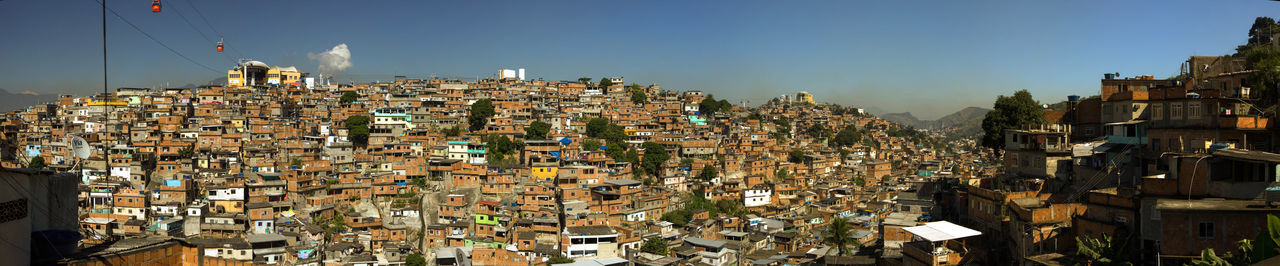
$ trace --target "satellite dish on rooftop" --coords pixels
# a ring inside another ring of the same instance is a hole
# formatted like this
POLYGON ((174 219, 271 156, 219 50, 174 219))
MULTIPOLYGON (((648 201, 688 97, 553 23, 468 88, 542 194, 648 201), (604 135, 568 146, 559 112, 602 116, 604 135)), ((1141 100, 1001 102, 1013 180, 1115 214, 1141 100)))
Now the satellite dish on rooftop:
POLYGON ((88 159, 91 153, 90 147, 88 143, 82 137, 72 135, 70 138, 70 144, 73 155, 81 160, 88 159))

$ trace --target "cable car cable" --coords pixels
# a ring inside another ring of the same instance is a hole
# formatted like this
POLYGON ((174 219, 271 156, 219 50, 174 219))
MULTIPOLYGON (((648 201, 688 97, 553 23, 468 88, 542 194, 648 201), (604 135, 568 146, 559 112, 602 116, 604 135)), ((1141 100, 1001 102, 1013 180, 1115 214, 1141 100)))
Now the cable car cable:
MULTIPOLYGON (((221 32, 217 31, 215 27, 212 25, 198 8, 188 0, 184 0, 196 13, 204 22, 206 26, 210 28, 219 38, 225 37, 221 32)), ((248 58, 238 51, 238 49, 234 49, 235 54, 241 58, 248 58)), ((231 47, 225 47, 226 50, 231 50, 231 47)))
MULTIPOLYGON (((142 34, 146 37, 152 40, 161 46, 172 52, 182 58, 190 62, 213 72, 218 73, 222 73, 206 65, 192 59, 170 47, 143 30, 131 22, 126 19, 113 9, 108 7, 107 10, 109 11, 122 21, 142 34)), ((94 0, 97 2, 102 3, 102 0, 94 0)))
MULTIPOLYGON (((186 17, 184 13, 181 12, 179 8, 173 7, 172 9, 194 30, 202 37, 207 41, 212 43, 214 40, 197 27, 186 17)), ((228 55, 223 54, 224 58, 225 58, 234 65, 236 61, 228 55)), ((219 46, 221 46, 221 40, 218 40, 219 46)))

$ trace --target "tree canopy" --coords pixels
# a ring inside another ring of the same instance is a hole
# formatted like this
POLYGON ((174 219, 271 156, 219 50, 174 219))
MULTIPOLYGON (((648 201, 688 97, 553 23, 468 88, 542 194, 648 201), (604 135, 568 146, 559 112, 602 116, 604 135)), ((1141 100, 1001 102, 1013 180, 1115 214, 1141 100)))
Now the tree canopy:
POLYGON ((547 139, 547 135, 551 129, 551 125, 547 123, 540 121, 533 121, 526 129, 525 139, 536 140, 543 140, 547 139))
POLYGON ((667 255, 667 241, 659 237, 651 237, 646 239, 644 244, 641 246, 641 250, 645 252, 664 256, 667 255))
POLYGON ((458 125, 454 125, 454 126, 442 130, 442 133, 449 137, 453 137, 460 136, 462 130, 458 125))
POLYGON ((983 119, 982 126, 985 133, 982 140, 983 146, 995 149, 1004 149, 1004 131, 1008 129, 1015 129, 1032 126, 1037 126, 1046 123, 1043 110, 1040 105, 1027 90, 1019 90, 1012 96, 999 96, 994 104, 993 110, 987 113, 983 119))
POLYGON ((550 265, 555 264, 564 264, 573 263, 576 261, 575 260, 562 254, 556 253, 558 254, 554 254, 548 259, 547 263, 550 265))
POLYGON ((30 159, 27 165, 27 168, 41 169, 46 167, 46 164, 44 158, 39 156, 37 156, 30 159))
POLYGON ((487 124, 489 118, 493 116, 495 112, 491 99, 482 99, 477 101, 470 106, 470 114, 468 118, 471 131, 478 131, 484 129, 487 124))
POLYGON ((406 257, 405 266, 426 266, 427 263, 424 257, 420 253, 412 253, 406 257))
POLYGON ((708 181, 714 179, 718 177, 718 173, 716 168, 713 165, 707 164, 698 175, 699 179, 708 181))
POLYGON ((602 77, 598 83, 598 86, 601 88, 607 88, 612 86, 613 85, 612 80, 606 77, 602 77))
POLYGON ((828 231, 823 240, 826 244, 836 247, 839 255, 844 255, 849 254, 849 248, 854 245, 856 245, 858 241, 851 236, 851 227, 845 219, 837 217, 832 217, 834 220, 830 226, 827 227, 828 231))
POLYGON ((645 174, 657 175, 662 166, 662 164, 670 158, 670 157, 664 146, 653 142, 645 142, 640 146, 644 150, 644 154, 641 160, 641 167, 645 174))
POLYGON ((788 161, 792 163, 803 163, 805 158, 805 153, 800 150, 796 149, 789 152, 789 154, 788 161))
POLYGON ((594 139, 584 139, 581 145, 581 149, 584 151, 597 151, 602 145, 600 142, 594 139))
POLYGON ((713 95, 709 95, 699 103, 699 113, 706 116, 712 116, 718 112, 727 111, 733 107, 727 100, 721 100, 717 101, 713 95))
MULTIPOLYGON (((858 131, 854 125, 850 124, 845 127, 846 128, 841 129, 829 143, 832 146, 840 147, 849 146, 858 143, 862 140, 862 135, 860 131, 858 131)), ((842 158, 844 156, 842 153, 842 158)))
POLYGON ((648 96, 640 86, 636 84, 628 85, 628 90, 630 94, 630 99, 632 103, 639 105, 648 103, 648 96))
POLYGON ((360 95, 357 93, 353 91, 347 91, 342 95, 340 99, 340 103, 351 103, 359 99, 360 95))
POLYGON ((369 117, 362 115, 355 115, 347 118, 345 125, 348 130, 348 139, 359 146, 367 145, 369 133, 369 126, 368 128, 369 117))

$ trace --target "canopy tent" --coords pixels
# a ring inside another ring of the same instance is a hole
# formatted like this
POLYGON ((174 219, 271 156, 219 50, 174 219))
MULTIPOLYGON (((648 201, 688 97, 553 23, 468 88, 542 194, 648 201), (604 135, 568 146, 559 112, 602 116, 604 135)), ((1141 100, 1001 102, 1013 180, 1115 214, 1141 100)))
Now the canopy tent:
POLYGON ((945 221, 939 221, 937 222, 930 222, 921 226, 907 227, 903 229, 913 234, 929 241, 934 242, 964 238, 983 234, 981 232, 967 228, 945 221))

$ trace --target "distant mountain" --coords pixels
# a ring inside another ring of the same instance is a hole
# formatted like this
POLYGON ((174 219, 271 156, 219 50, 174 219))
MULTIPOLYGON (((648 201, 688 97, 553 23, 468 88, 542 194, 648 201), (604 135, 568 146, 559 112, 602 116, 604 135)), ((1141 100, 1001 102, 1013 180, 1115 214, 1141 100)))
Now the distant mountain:
POLYGON ((915 117, 909 112, 905 112, 903 113, 891 113, 879 115, 882 118, 891 122, 896 123, 902 125, 909 126, 921 129, 928 129, 929 123, 932 121, 922 121, 915 117))
POLYGON ((17 110, 23 110, 33 105, 44 103, 50 103, 55 102, 58 96, 55 94, 41 94, 29 91, 16 93, 12 93, 4 89, 0 88, 0 112, 5 112, 17 110))
POLYGON ((942 117, 936 120, 921 120, 915 117, 910 112, 879 115, 880 117, 892 122, 903 125, 911 126, 920 129, 947 131, 951 136, 962 137, 976 136, 981 134, 981 122, 985 115, 990 109, 975 107, 968 107, 953 113, 942 117))

